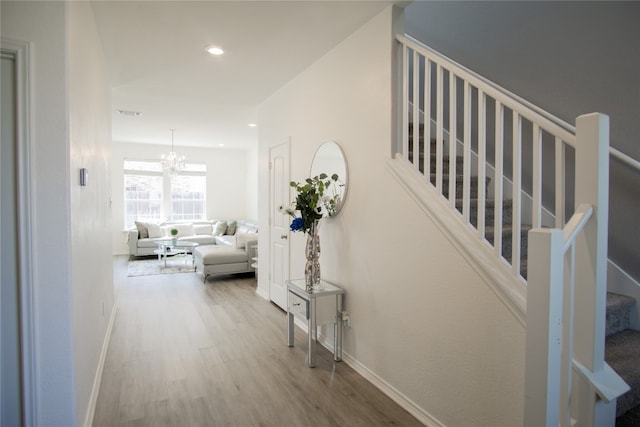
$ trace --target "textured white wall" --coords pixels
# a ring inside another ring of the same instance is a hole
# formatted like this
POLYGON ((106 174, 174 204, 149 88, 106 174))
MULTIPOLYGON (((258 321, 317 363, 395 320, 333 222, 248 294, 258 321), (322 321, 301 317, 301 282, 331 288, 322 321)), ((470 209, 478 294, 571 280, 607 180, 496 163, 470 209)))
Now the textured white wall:
POLYGON ((111 213, 109 203, 111 192, 110 167, 111 145, 111 102, 107 66, 96 27, 90 2, 68 2, 68 54, 70 147, 71 233, 71 269, 73 305, 74 359, 77 421, 83 423, 89 410, 90 399, 105 338, 114 303, 113 270, 110 241, 111 233, 111 213), (79 170, 84 167, 89 170, 88 185, 81 187, 79 183, 79 170))
POLYGON ((35 421, 37 425, 59 425, 70 426, 76 424, 75 394, 73 360, 72 290, 71 286, 70 197, 68 118, 66 59, 66 4, 62 2, 21 2, 1 1, 1 36, 32 42, 31 96, 32 101, 31 134, 31 158, 33 234, 32 242, 33 286, 35 306, 36 388, 38 413, 35 421))
MULTIPOLYGON (((246 151, 211 148, 184 147, 178 146, 175 151, 185 156, 188 161, 207 164, 207 219, 221 218, 238 219, 255 219, 247 208, 248 200, 248 184, 253 173, 248 170, 248 155, 246 151)), ((124 224, 124 192, 123 163, 125 158, 134 159, 159 159, 161 155, 169 151, 170 146, 121 142, 113 141, 112 149, 111 184, 112 188, 113 242, 113 254, 128 254, 128 247, 125 241, 124 224)))
MULTIPOLYGON (((346 352, 417 405, 426 414, 447 425, 518 425, 522 423, 523 396, 524 328, 469 266, 458 252, 386 170, 385 163, 390 154, 391 132, 392 9, 389 8, 369 22, 260 105, 259 155, 260 181, 259 203, 260 225, 265 230, 269 213, 268 162, 269 147, 291 138, 291 178, 298 181, 307 177, 313 153, 323 140, 332 139, 342 146, 348 163, 350 188, 343 210, 336 218, 324 222, 321 227, 323 277, 346 289, 346 309, 351 313, 352 327, 346 329, 344 347, 346 352)), ((304 236, 295 234, 292 239, 291 277, 302 277, 304 236)), ((261 268, 267 269, 269 262, 267 251, 260 251, 261 268)), ((261 273, 259 287, 268 293, 268 276, 261 273)))
POLYGON ((257 220, 258 216, 258 153, 257 140, 255 148, 247 151, 247 187, 246 196, 247 218, 257 220))

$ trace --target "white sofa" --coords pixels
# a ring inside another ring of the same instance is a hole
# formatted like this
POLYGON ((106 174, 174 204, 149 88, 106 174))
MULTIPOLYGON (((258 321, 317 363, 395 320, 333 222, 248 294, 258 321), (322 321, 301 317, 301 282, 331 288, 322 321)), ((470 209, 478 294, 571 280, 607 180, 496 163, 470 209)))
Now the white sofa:
MULTIPOLYGON (((170 229, 174 228, 178 230, 177 240, 198 243, 201 247, 213 245, 235 249, 241 249, 246 251, 246 246, 251 247, 255 245, 246 245, 247 241, 257 242, 258 227, 256 222, 247 220, 214 220, 210 221, 178 222, 167 221, 162 223, 147 223, 136 221, 136 225, 128 230, 128 243, 130 256, 152 256, 157 248, 156 241, 171 239, 170 229)), ((251 263, 251 258, 247 258, 250 266, 251 263)))
POLYGON ((131 228, 128 235, 130 256, 144 256, 155 255, 154 250, 159 247, 154 243, 159 240, 171 239, 170 230, 175 227, 178 231, 177 240, 194 242, 200 244, 193 251, 194 262, 196 271, 201 273, 205 282, 208 275, 223 274, 231 274, 255 272, 253 259, 257 256, 258 227, 256 221, 240 220, 215 220, 211 221, 197 221, 192 223, 178 222, 166 222, 161 224, 136 222, 136 226, 131 228))
POLYGON ((245 273, 255 272, 254 263, 257 256, 257 233, 241 233, 236 235, 233 244, 202 245, 194 248, 193 253, 195 267, 196 271, 202 274, 203 282, 206 282, 207 277, 211 275, 245 273))

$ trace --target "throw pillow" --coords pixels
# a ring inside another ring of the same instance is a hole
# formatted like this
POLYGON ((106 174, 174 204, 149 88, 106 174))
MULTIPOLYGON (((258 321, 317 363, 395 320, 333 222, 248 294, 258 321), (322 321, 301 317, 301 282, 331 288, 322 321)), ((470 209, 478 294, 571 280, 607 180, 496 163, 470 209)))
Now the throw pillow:
POLYGON ((138 221, 135 221, 135 225, 138 231, 138 238, 140 239, 144 238, 148 238, 149 236, 147 225, 146 223, 138 221))
POLYGON ((212 226, 209 224, 194 224, 193 228, 196 235, 209 235, 213 234, 212 231, 212 226))
POLYGON ((148 234, 149 238, 157 238, 164 237, 165 230, 158 224, 151 223, 147 223, 148 234))
POLYGON ((213 228, 213 235, 215 236, 219 236, 224 235, 227 229, 227 222, 225 221, 218 221, 213 228))
POLYGON ((236 231, 236 221, 234 220, 228 220, 227 223, 227 228, 225 234, 230 235, 234 235, 236 231))
POLYGON ((256 233, 238 233, 235 238, 236 246, 237 248, 244 249, 250 244, 255 243, 258 241, 258 234, 256 233))

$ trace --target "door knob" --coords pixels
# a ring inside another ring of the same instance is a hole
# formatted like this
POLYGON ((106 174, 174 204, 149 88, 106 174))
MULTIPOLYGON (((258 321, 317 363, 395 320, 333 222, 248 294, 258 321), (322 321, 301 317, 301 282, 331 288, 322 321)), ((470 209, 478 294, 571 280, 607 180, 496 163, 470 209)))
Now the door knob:
POLYGON ((282 234, 284 235, 281 235, 281 239, 287 240, 286 239, 289 237, 285 234, 282 234))

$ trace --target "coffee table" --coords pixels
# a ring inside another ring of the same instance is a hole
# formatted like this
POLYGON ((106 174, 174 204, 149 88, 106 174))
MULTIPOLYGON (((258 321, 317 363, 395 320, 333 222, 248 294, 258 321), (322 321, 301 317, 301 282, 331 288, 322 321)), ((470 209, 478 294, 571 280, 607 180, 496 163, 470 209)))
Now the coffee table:
POLYGON ((167 257, 179 254, 185 254, 183 255, 192 254, 192 261, 194 265, 194 261, 192 253, 194 248, 198 246, 198 243, 186 241, 175 241, 171 239, 155 240, 154 242, 158 249, 154 250, 154 253, 158 255, 158 261, 163 261, 166 268, 167 264, 167 257))

